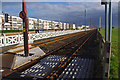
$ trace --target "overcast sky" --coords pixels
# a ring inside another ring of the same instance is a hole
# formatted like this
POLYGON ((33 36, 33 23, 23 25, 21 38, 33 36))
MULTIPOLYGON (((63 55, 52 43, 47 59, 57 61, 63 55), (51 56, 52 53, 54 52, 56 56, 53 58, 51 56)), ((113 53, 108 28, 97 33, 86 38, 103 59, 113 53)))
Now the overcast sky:
MULTIPOLYGON (((90 23, 90 18, 92 19, 92 23, 96 25, 97 27, 99 24, 99 16, 101 16, 102 20, 102 26, 104 29, 104 19, 105 21, 104 16, 105 16, 104 14, 104 10, 105 6, 100 4, 100 1, 99 0, 95 0, 98 2, 90 2, 91 0, 88 0, 89 2, 82 2, 83 1, 79 2, 71 2, 68 0, 70 2, 27 2, 27 7, 28 17, 44 19, 49 20, 53 20, 57 21, 66 22, 73 24, 73 23, 80 26, 85 23, 85 16, 84 18, 85 12, 85 8, 87 12, 87 25, 91 24, 90 23)), ((2 2, 2 11, 6 12, 7 13, 11 16, 19 16, 19 12, 22 10, 22 6, 21 2, 2 2)), ((114 2, 112 3, 113 19, 113 26, 118 27, 118 2, 114 2)), ((119 0, 115 0, 117 1, 119 0)))

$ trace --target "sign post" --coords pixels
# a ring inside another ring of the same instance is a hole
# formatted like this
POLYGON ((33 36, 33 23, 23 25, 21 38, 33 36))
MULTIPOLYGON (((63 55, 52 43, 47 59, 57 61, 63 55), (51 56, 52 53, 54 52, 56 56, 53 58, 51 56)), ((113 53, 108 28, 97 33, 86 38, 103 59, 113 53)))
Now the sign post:
POLYGON ((22 7, 22 10, 19 15, 21 19, 22 17, 23 21, 23 29, 24 43, 24 50, 25 56, 29 56, 29 52, 28 39, 28 22, 27 13, 26 4, 26 0, 23 0, 22 5, 23 9, 22 7))

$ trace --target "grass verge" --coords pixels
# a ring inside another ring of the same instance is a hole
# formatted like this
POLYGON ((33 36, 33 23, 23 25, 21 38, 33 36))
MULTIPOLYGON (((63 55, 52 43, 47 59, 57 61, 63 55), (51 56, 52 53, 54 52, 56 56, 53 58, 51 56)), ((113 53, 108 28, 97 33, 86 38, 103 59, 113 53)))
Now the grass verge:
MULTIPOLYGON (((119 52, 117 51, 120 49, 120 45, 117 44, 120 44, 120 41, 118 39, 119 33, 118 33, 120 30, 120 29, 112 29, 112 44, 111 48, 112 46, 111 51, 111 56, 110 69, 110 78, 111 80, 114 79, 119 78, 118 74, 119 76, 119 65, 120 61, 119 63, 120 60, 118 56, 119 56, 119 52)), ((101 29, 100 33, 104 36, 103 37, 106 37, 104 35, 105 33, 105 29, 101 29)))

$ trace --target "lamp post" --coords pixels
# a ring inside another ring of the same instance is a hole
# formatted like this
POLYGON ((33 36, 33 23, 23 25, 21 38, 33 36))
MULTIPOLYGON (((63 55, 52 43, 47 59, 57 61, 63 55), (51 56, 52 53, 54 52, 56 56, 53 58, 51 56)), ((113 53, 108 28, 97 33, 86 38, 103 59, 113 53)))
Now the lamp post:
POLYGON ((86 31, 86 8, 85 10, 85 33, 86 31))

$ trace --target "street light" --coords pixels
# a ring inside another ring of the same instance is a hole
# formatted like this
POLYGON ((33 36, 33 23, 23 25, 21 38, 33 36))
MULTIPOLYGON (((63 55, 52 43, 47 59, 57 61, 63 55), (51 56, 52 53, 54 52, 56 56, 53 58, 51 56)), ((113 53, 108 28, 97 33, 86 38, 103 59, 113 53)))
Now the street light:
MULTIPOLYGON (((85 14, 84 12, 85 20, 85 33, 86 31, 86 17, 87 15, 86 14, 87 10, 85 8, 85 14)), ((84 15, 79 15, 82 16, 84 15)))

